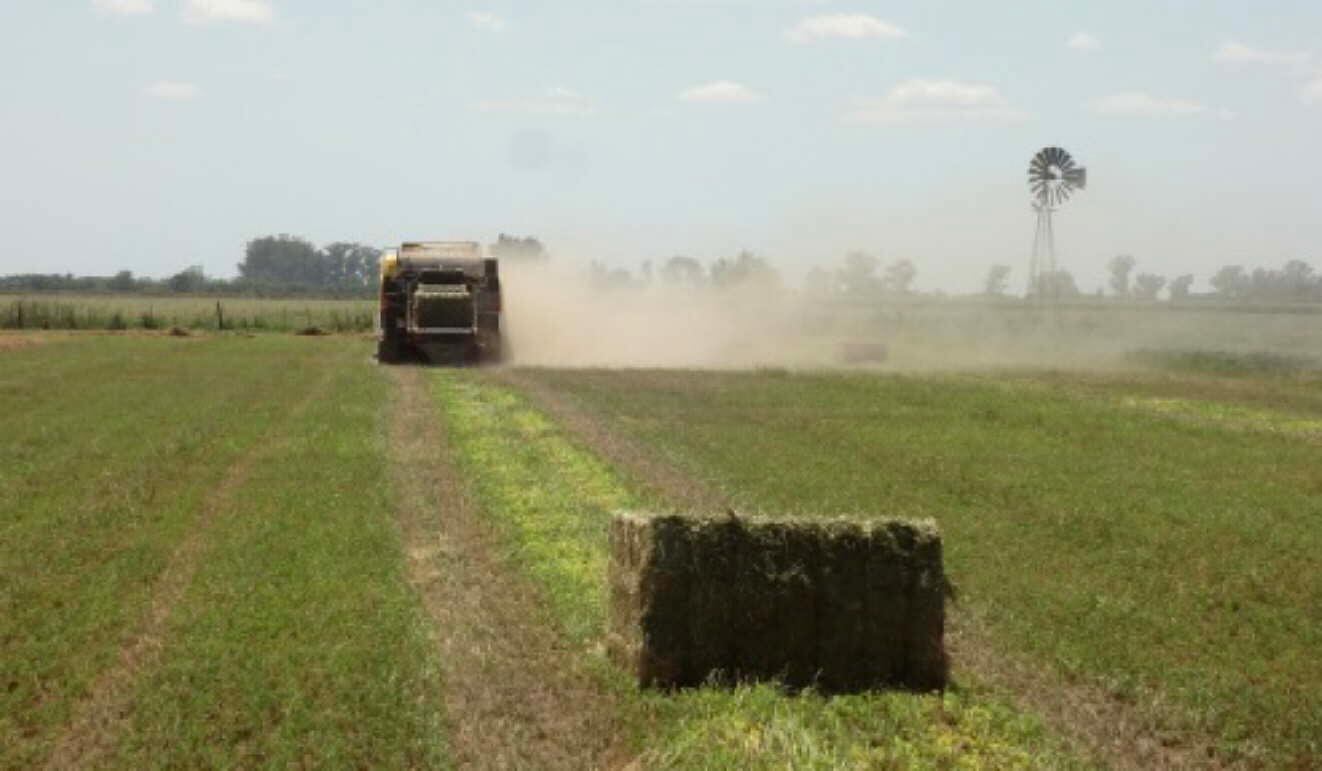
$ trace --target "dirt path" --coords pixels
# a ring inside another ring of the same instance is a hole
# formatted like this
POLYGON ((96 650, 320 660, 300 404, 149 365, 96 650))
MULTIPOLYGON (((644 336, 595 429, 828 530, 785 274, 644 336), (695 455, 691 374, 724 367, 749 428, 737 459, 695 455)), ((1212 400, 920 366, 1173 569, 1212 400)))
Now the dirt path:
POLYGON ((45 765, 47 769, 83 768, 100 765, 105 755, 113 749, 131 715, 133 689, 140 675, 158 661, 165 646, 167 625, 174 608, 183 596, 210 545, 207 536, 217 518, 230 507, 236 491, 242 488, 259 461, 270 452, 274 440, 316 400, 328 392, 333 371, 320 378, 286 415, 251 446, 227 468, 219 484, 208 493, 192 527, 171 555, 163 571, 153 587, 147 610, 122 646, 114 664, 100 674, 89 688, 88 694, 73 707, 69 723, 55 742, 53 750, 45 765))
MULTIPOLYGON (((950 609, 947 620, 947 646, 955 665, 1001 693, 1010 695, 1019 708, 1038 715, 1079 753, 1114 769, 1158 769, 1225 768, 1213 757, 1211 740, 1166 731, 1131 705, 1110 696, 1097 687, 1067 682, 1053 670, 993 646, 985 626, 970 610, 956 605, 950 609)), ((662 460, 645 446, 610 429, 605 421, 531 375, 514 369, 493 370, 489 377, 524 394, 581 441, 647 489, 680 507, 717 512, 731 505, 728 497, 662 460)))
POLYGON ((396 392, 390 431, 393 473, 411 580, 433 620, 441 656, 451 756, 460 768, 612 769, 629 763, 617 704, 581 663, 581 656, 556 633, 535 589, 498 555, 495 536, 480 519, 449 456, 447 436, 422 370, 410 367, 391 367, 396 392))

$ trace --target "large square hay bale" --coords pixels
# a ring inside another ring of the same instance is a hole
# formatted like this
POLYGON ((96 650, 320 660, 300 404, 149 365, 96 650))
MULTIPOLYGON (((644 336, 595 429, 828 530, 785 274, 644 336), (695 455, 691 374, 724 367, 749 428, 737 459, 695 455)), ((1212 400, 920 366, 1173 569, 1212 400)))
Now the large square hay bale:
POLYGON ((607 636, 608 654, 646 687, 684 687, 711 681, 778 680, 792 687, 815 687, 832 693, 895 686, 925 690, 945 687, 948 665, 943 645, 945 584, 939 532, 931 521, 710 517, 626 512, 615 515, 610 527, 610 624, 607 636))

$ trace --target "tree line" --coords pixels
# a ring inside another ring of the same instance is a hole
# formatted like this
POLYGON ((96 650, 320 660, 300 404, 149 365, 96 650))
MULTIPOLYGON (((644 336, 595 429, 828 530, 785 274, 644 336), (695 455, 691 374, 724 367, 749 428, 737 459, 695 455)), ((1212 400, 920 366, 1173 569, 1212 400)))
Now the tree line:
MULTIPOLYGON (((1099 288, 1094 296, 1134 302, 1156 302, 1165 299, 1172 302, 1211 300, 1226 302, 1297 303, 1322 302, 1322 276, 1309 264, 1301 260, 1289 260, 1279 269, 1260 267, 1249 270, 1241 265, 1224 266, 1208 279, 1212 292, 1194 293, 1195 274, 1189 273, 1166 276, 1151 272, 1135 272, 1139 262, 1131 255, 1123 254, 1111 259, 1107 265, 1108 280, 1105 290, 1099 288)), ((1082 297, 1071 273, 1063 269, 1042 277, 1043 286, 1027 288, 1028 297, 1041 293, 1063 299, 1082 297)), ((985 277, 982 295, 993 297, 1008 297, 1009 280, 1012 270, 1008 265, 993 265, 985 277)))
MULTIPOLYGON (((137 276, 130 270, 122 270, 110 276, 76 276, 72 274, 19 274, 0 276, 0 291, 171 294, 235 294, 267 296, 314 295, 347 296, 367 296, 375 291, 379 278, 379 266, 382 250, 358 242, 338 241, 319 247, 307 239, 287 234, 277 234, 252 239, 246 245, 235 278, 222 278, 206 275, 202 267, 195 264, 162 279, 137 276)), ((519 237, 501 233, 489 249, 492 256, 511 261, 539 261, 547 259, 546 249, 536 237, 519 237)))
MULTIPOLYGON (((376 290, 382 250, 358 242, 336 241, 321 247, 302 237, 283 234, 258 237, 247 243, 235 277, 226 279, 206 275, 200 266, 191 266, 163 279, 136 276, 126 269, 111 276, 75 276, 71 274, 20 274, 0 276, 0 291, 243 294, 263 296, 311 295, 368 296, 376 290)), ((1107 262, 1108 285, 1092 296, 1135 302, 1156 302, 1164 297, 1173 302, 1206 299, 1229 302, 1322 303, 1322 276, 1303 260, 1290 260, 1280 268, 1225 266, 1210 277, 1211 293, 1193 293, 1194 274, 1168 276, 1137 270, 1139 262, 1131 255, 1119 255, 1107 262)), ((604 289, 647 286, 656 283, 673 286, 726 288, 739 286, 782 287, 780 274, 768 260, 747 250, 706 263, 680 254, 658 262, 644 261, 636 272, 595 262, 588 269, 589 282, 604 289)), ((813 268, 806 277, 805 289, 809 294, 865 298, 913 294, 919 267, 907 257, 885 262, 873 252, 849 251, 833 269, 813 268)), ((541 240, 502 233, 488 247, 489 254, 507 263, 545 263, 550 257, 541 240)), ((1025 296, 1046 296, 1066 300, 1084 296, 1069 270, 1059 270, 1041 277, 1039 285, 1027 287, 1025 296)), ((1001 264, 991 266, 984 278, 981 295, 994 298, 1011 298, 1012 267, 1001 264)))

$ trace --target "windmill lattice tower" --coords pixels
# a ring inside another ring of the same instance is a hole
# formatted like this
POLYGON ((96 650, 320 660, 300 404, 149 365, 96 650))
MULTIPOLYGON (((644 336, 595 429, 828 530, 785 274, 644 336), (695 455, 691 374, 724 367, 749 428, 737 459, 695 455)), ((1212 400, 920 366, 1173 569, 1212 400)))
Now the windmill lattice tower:
POLYGON ((1060 147, 1051 146, 1042 149, 1032 158, 1028 171, 1028 185, 1033 198, 1032 206, 1036 214, 1036 227, 1029 267, 1028 292, 1040 300, 1058 300, 1057 265, 1052 215, 1055 209, 1067 201, 1074 190, 1083 190, 1086 186, 1087 174, 1085 168, 1076 165, 1070 154, 1060 147), (1044 280, 1050 281, 1050 285, 1044 286, 1044 280))

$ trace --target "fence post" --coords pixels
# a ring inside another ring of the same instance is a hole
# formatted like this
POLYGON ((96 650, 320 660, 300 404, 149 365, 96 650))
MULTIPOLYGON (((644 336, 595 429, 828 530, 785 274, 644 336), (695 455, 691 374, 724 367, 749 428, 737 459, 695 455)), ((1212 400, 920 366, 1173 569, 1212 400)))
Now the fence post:
POLYGON ((224 321, 223 309, 219 299, 216 303, 217 329, 222 332, 225 328, 224 321))

